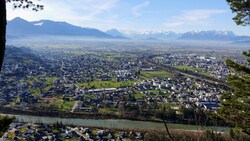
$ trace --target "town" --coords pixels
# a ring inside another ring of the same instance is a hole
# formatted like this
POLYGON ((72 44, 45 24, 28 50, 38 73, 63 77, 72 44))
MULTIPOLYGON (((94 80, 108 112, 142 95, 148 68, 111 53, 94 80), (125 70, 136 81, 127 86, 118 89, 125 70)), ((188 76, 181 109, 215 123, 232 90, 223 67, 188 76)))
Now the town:
POLYGON ((78 126, 79 127, 66 126, 61 123, 49 124, 41 124, 21 123, 12 123, 10 126, 9 130, 2 138, 5 140, 56 140, 74 140, 78 141, 95 140, 143 140, 144 133, 131 131, 122 131, 124 130, 119 131, 107 129, 104 129, 90 128, 78 126))
POLYGON ((220 106, 220 96, 226 90, 216 82, 212 83, 203 79, 199 79, 192 74, 215 77, 222 81, 226 82, 226 77, 230 74, 230 70, 225 66, 223 57, 219 58, 212 57, 207 54, 204 56, 199 56, 192 53, 190 54, 171 53, 163 54, 152 54, 155 56, 146 55, 142 55, 136 52, 132 53, 98 52, 70 51, 61 52, 56 49, 36 51, 32 53, 27 53, 27 48, 22 49, 14 47, 10 47, 11 53, 7 54, 5 63, 0 82, 1 86, 0 106, 25 111, 58 111, 74 113, 91 113, 108 114, 120 116, 126 115, 132 111, 141 115, 149 115, 149 117, 155 117, 161 108, 171 105, 170 108, 175 110, 177 114, 182 107, 187 108, 193 108, 197 107, 214 111, 220 106), (177 69, 191 71, 190 75, 180 72, 171 72, 163 69, 158 65, 166 65, 166 64, 177 69), (23 57, 22 59, 18 54, 14 54, 16 49, 23 57), (157 65, 150 62, 155 62, 157 65))
MULTIPOLYGON (((91 50, 73 49, 63 50, 54 48, 48 49, 33 49, 22 47, 18 47, 8 46, 3 69, 0 75, 1 94, 0 99, 1 113, 5 114, 20 115, 27 115, 69 118, 106 119, 122 119, 147 121, 147 120, 160 122, 166 119, 171 123, 192 124, 197 125, 196 116, 194 110, 199 109, 215 113, 221 102, 220 96, 228 89, 226 77, 232 73, 229 68, 225 65, 225 58, 230 57, 239 62, 244 63, 244 58, 235 58, 236 54, 220 57, 215 54, 208 53, 203 55, 198 55, 191 51, 187 53, 179 52, 164 52, 140 53, 136 50, 119 51, 110 49, 100 51, 92 49, 91 50)), ((147 132, 141 131, 137 129, 122 131, 115 130, 84 127, 72 127, 58 122, 51 124, 38 124, 26 123, 17 119, 11 126, 2 138, 9 139, 21 139, 23 138, 53 140, 54 138, 63 140, 67 139, 72 140, 93 140, 97 139, 102 140, 143 140, 147 132)), ((202 121, 207 123, 208 125, 212 125, 212 121, 202 121)))
POLYGON ((0 55, 0 141, 25 141, 159 141, 241 141, 250 140, 250 33, 250 27, 250 0, 222 0, 215 3, 210 0, 197 1, 193 0, 185 1, 161 1, 145 0, 137 1, 129 0, 125 1, 117 0, 58 1, 28 0, 1 0, 0 5, 1 25, 0 55))

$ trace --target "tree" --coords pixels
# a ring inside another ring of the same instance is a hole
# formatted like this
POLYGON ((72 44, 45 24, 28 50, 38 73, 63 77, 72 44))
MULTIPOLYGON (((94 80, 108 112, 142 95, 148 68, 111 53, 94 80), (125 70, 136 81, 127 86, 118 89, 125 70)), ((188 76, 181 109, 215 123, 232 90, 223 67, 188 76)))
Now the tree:
MULTIPOLYGON (((221 98, 222 102, 222 107, 218 110, 219 116, 232 126, 238 128, 248 135, 250 135, 250 68, 246 66, 237 63, 229 59, 226 62, 226 63, 228 67, 232 68, 235 74, 229 76, 228 79, 229 82, 231 87, 231 91, 224 93, 221 98)), ((247 52, 243 52, 243 55, 247 56, 247 62, 250 63, 250 50, 247 52)))
POLYGON ((6 2, 8 2, 13 3, 13 7, 15 8, 32 9, 34 11, 38 11, 43 9, 44 8, 43 5, 35 4, 30 0, 0 0, 0 72, 2 67, 4 56, 5 51, 6 37, 6 26, 7 22, 6 17, 6 2))
POLYGON ((0 137, 3 135, 8 128, 9 124, 11 124, 11 122, 15 119, 13 117, 1 116, 0 114, 0 137))
POLYGON ((227 2, 228 2, 233 13, 236 13, 236 15, 233 19, 236 23, 237 25, 241 25, 245 26, 250 24, 250 0, 227 0, 227 2))
POLYGON ((1 17, 0 22, 0 71, 2 66, 4 55, 5 50, 6 34, 6 22, 7 24, 6 20, 7 22, 6 17, 6 4, 5 0, 0 0, 0 19, 1 17))
MULTIPOLYGON (((21 8, 25 9, 30 8, 34 11, 42 10, 43 8, 43 6, 42 5, 34 4, 32 1, 28 0, 0 0, 0 72, 2 67, 4 56, 5 51, 6 37, 6 26, 7 22, 6 15, 6 2, 12 2, 15 9, 16 8, 21 8)), ((12 122, 13 118, 3 117, 0 116, 0 136, 7 129, 10 123, 12 122)))
MULTIPOLYGON (((234 127, 238 128, 248 135, 250 135, 250 68, 241 64, 239 64, 229 59, 226 62, 227 66, 234 70, 234 74, 229 76, 228 79, 229 83, 231 87, 231 91, 224 93, 221 98, 222 102, 221 108, 218 109, 218 113, 221 118, 228 123, 234 127)), ((242 26, 250 25, 250 0, 227 0, 233 13, 234 13, 238 14, 232 19, 235 21, 237 25, 244 25, 242 26)), ((250 63, 250 50, 247 52, 243 52, 243 53, 247 58, 247 62, 250 63)))

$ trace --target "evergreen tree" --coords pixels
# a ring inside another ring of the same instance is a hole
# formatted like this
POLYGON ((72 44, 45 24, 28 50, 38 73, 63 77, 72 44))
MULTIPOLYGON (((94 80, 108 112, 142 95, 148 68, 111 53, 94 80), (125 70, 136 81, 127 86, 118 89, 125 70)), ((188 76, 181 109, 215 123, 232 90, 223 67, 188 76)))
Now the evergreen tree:
MULTIPOLYGON (((231 91, 224 93, 221 98, 222 102, 222 106, 221 107, 218 111, 220 117, 233 126, 240 129, 245 133, 249 135, 250 135, 250 70, 249 66, 245 66, 241 64, 239 64, 229 59, 226 62, 227 66, 234 70, 234 74, 229 76, 228 79, 229 83, 231 87, 231 91)), ((237 25, 244 25, 242 26, 250 25, 250 0, 227 0, 233 13, 234 13, 238 14, 232 19, 236 22, 237 25)), ((250 50, 247 52, 243 52, 243 53, 247 58, 248 65, 250 62, 250 50)))
MULTIPOLYGON (((222 102, 222 105, 218 112, 221 118, 234 127, 241 129, 245 134, 246 132, 249 136, 250 134, 250 68, 247 66, 242 65, 228 59, 226 62, 227 66, 231 68, 234 72, 234 74, 230 75, 228 78, 229 83, 231 87, 231 91, 229 91, 223 94, 221 98, 222 102)), ((247 52, 243 52, 244 55, 247 56, 247 61, 249 65, 250 61, 250 50, 247 52)))
POLYGON ((227 0, 227 2, 228 2, 233 13, 236 13, 236 15, 233 19, 236 23, 238 25, 244 25, 242 26, 249 25, 250 23, 250 0, 227 0))
POLYGON ((6 116, 1 116, 0 114, 0 139, 1 137, 5 132, 6 131, 13 120, 15 118, 11 118, 6 116))

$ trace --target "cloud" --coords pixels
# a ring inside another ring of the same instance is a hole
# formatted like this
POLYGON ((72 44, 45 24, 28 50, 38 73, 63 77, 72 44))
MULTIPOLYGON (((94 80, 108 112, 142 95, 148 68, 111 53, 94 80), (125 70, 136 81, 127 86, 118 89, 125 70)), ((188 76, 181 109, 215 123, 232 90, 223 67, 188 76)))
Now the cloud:
POLYGON ((120 1, 118 0, 101 0, 101 1, 99 0, 97 3, 97 1, 86 6, 90 6, 89 9, 90 12, 89 17, 94 17, 102 13, 110 10, 116 6, 116 4, 120 1))
POLYGON ((132 13, 133 15, 138 17, 139 16, 141 15, 141 10, 148 6, 150 3, 149 1, 146 1, 142 3, 133 7, 132 9, 132 13))
POLYGON ((113 8, 115 8, 120 0, 66 0, 60 1, 42 0, 40 3, 44 5, 45 9, 41 11, 37 12, 34 12, 30 10, 17 9, 13 10, 11 3, 7 5, 8 12, 8 20, 12 19, 18 16, 19 16, 25 19, 30 20, 48 19, 55 20, 67 21, 71 23, 78 24, 84 23, 86 21, 96 21, 94 20, 99 19, 100 15, 104 21, 107 17, 109 21, 110 19, 110 15, 106 16, 105 13, 108 12, 112 11, 113 8))
POLYGON ((182 14, 178 16, 175 16, 171 18, 164 23, 165 26, 169 28, 174 28, 179 27, 184 25, 195 26, 208 26, 212 24, 211 17, 212 16, 214 15, 227 13, 227 10, 223 10, 209 9, 196 9, 194 10, 190 10, 182 12, 182 14))

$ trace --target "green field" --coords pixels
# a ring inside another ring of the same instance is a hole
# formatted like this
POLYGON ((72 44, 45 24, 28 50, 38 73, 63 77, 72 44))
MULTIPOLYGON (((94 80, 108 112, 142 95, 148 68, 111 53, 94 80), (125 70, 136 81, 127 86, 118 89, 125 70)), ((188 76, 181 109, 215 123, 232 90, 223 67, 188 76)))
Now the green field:
POLYGON ((141 91, 136 90, 136 92, 135 90, 136 94, 134 94, 134 96, 136 99, 145 97, 145 95, 141 93, 141 91))
POLYGON ((47 83, 49 84, 53 84, 57 78, 55 77, 47 77, 45 78, 47 83))
POLYGON ((169 94, 164 94, 164 89, 160 89, 162 90, 150 90, 147 92, 152 92, 153 94, 158 96, 159 95, 159 96, 168 97, 171 95, 169 94), (159 92, 163 93, 161 94, 159 94, 159 92))
POLYGON ((175 66, 175 68, 180 69, 194 71, 199 71, 197 72, 204 70, 203 68, 194 68, 190 66, 180 65, 182 66, 175 66))
POLYGON ((124 86, 133 86, 136 81, 124 81, 120 82, 112 81, 101 81, 95 80, 97 81, 93 81, 89 83, 79 83, 75 85, 79 87, 84 87, 88 88, 95 87, 96 89, 103 88, 118 88, 124 86))
POLYGON ((34 88, 29 88, 29 90, 33 92, 33 96, 37 98, 41 97, 40 96, 40 90, 37 88, 38 89, 34 88))
POLYGON ((142 78, 146 79, 155 78, 153 77, 162 78, 169 78, 170 76, 170 74, 168 72, 164 71, 143 71, 141 74, 142 78))
POLYGON ((114 61, 120 58, 135 58, 139 56, 133 54, 129 54, 115 53, 104 53, 103 55, 102 53, 102 58, 104 58, 108 61, 114 61))
POLYGON ((118 109, 110 108, 99 108, 98 111, 98 113, 103 114, 107 114, 114 115, 118 114, 118 109))
POLYGON ((94 95, 92 94, 85 94, 84 97, 87 98, 94 98, 94 95))
POLYGON ((55 83, 56 78, 54 77, 47 77, 46 78, 45 77, 46 83, 50 84, 42 90, 44 91, 42 92, 47 92, 53 85, 54 81, 55 83))
POLYGON ((175 66, 175 68, 185 70, 196 72, 203 75, 210 76, 210 74, 206 72, 203 72, 204 69, 202 68, 196 68, 189 66, 182 65, 180 66, 175 66))
POLYGON ((155 60, 160 60, 164 59, 164 57, 158 56, 154 57, 155 60))
POLYGON ((75 103, 75 101, 70 101, 64 102, 61 100, 59 101, 45 102, 38 103, 42 106, 48 107, 53 106, 54 106, 60 110, 61 111, 67 111, 71 110, 75 103))
POLYGON ((38 81, 37 77, 32 76, 28 76, 28 79, 24 82, 33 83, 34 81, 38 81))
MULTIPOLYGON (((39 82, 45 83, 43 82, 45 82, 49 85, 47 86, 41 90, 44 92, 46 92, 50 89, 57 78, 55 77, 47 77, 40 79, 42 78, 33 77, 35 76, 31 76, 24 82, 27 82, 31 84, 36 81, 39 82)), ((29 89, 32 93, 33 91, 33 96, 38 97, 40 96, 40 90, 38 88, 30 87, 29 88, 29 89)))

